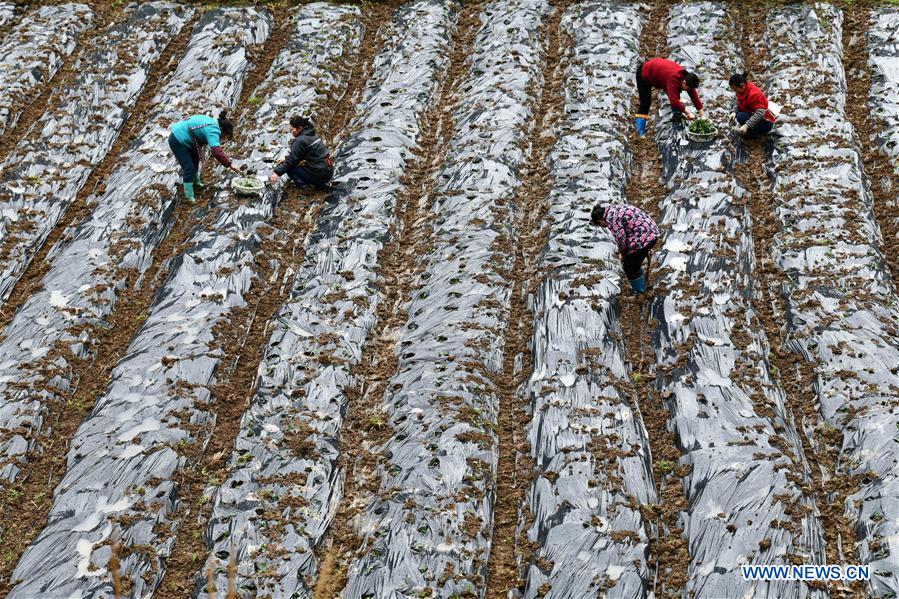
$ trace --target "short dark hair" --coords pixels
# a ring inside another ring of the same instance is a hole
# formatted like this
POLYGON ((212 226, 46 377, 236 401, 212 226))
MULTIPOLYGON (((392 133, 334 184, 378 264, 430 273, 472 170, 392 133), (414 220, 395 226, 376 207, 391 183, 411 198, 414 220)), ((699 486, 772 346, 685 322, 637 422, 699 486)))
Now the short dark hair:
POLYGON ((606 207, 602 205, 597 205, 592 208, 591 214, 591 223, 598 224, 600 220, 605 220, 606 207))
POLYGON ((298 129, 303 129, 309 127, 314 127, 312 121, 304 116, 296 115, 290 118, 290 123, 291 127, 298 129))
POLYGON ((748 78, 747 73, 735 73, 730 77, 729 81, 729 85, 737 87, 744 85, 748 82, 748 78))
POLYGON ((227 109, 223 109, 218 116, 218 123, 222 137, 232 138, 234 133, 234 127, 232 122, 229 118, 227 109))
POLYGON ((693 72, 685 71, 684 77, 684 81, 689 89, 694 89, 698 88, 700 84, 700 80, 698 76, 693 72))

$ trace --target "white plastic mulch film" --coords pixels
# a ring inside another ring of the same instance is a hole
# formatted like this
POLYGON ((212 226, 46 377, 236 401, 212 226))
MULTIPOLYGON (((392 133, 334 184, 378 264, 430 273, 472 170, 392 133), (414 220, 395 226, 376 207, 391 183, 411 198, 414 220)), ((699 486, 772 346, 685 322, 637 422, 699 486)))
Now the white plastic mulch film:
POLYGON ((549 237, 541 259, 542 281, 530 301, 534 319, 533 354, 534 370, 523 390, 533 410, 527 432, 536 469, 526 506, 534 524, 525 533, 537 549, 526 569, 525 598, 645 597, 650 587, 647 546, 649 530, 638 506, 656 503, 647 437, 638 408, 628 393, 629 374, 621 338, 618 297, 622 290, 617 248, 609 233, 589 224, 590 209, 597 203, 622 203, 631 156, 626 144, 644 11, 639 5, 594 1, 571 6, 561 23, 571 42, 564 111, 550 160, 553 185, 547 222, 549 237))
MULTIPOLYGON (((53 434, 44 421, 52 404, 65 400, 66 394, 78 384, 78 371, 71 362, 95 358, 98 338, 109 325, 108 319, 129 279, 133 282, 149 266, 153 251, 163 239, 171 223, 179 170, 167 143, 169 125, 211 105, 229 105, 237 99, 241 81, 249 66, 243 54, 249 35, 238 29, 228 29, 220 14, 210 13, 199 22, 182 61, 153 101, 158 107, 148 116, 147 123, 109 177, 106 192, 90 200, 97 205, 87 219, 62 238, 47 258, 51 267, 35 293, 27 299, 6 328, 0 344, 0 391, 5 399, 0 408, 0 431, 6 433, 0 446, 6 460, 0 474, 3 479, 15 480, 22 462, 53 434), (221 62, 211 59, 221 56, 229 59, 221 62)), ((170 27, 189 18, 192 11, 162 4, 147 4, 121 26, 136 35, 148 25, 170 27)), ((158 52, 158 44, 147 45, 158 52)))
MULTIPOLYGON (((179 442, 202 442, 186 430, 194 417, 203 431, 202 413, 191 413, 183 422, 177 413, 189 412, 196 402, 209 400, 208 389, 200 386, 210 382, 218 354, 209 348, 214 310, 224 310, 242 301, 237 293, 220 295, 213 274, 227 265, 210 258, 206 271, 193 269, 195 255, 215 251, 233 238, 221 230, 206 248, 202 231, 189 241, 190 250, 177 264, 169 280, 157 295, 150 314, 111 376, 111 384, 71 441, 67 473, 55 490, 48 524, 27 549, 12 576, 18 583, 9 597, 112 595, 112 584, 106 568, 110 553, 109 540, 117 541, 124 547, 119 572, 131 580, 136 597, 152 593, 165 574, 165 564, 175 539, 173 513, 181 508, 176 471, 184 462, 176 449, 179 442), (142 546, 154 547, 153 553, 127 550, 142 546)), ((249 67, 245 50, 268 39, 273 19, 267 11, 241 8, 209 10, 200 20, 190 47, 173 79, 190 71, 192 86, 206 74, 211 89, 205 92, 227 105, 236 100, 249 67), (207 63, 197 72, 186 66, 194 62, 207 63)), ((135 173, 124 173, 130 181, 160 160, 169 174, 167 192, 171 194, 179 177, 174 158, 154 155, 166 141, 168 124, 189 115, 167 113, 148 124, 149 137, 134 144, 154 142, 146 152, 135 152, 135 173)), ((246 236, 243 246, 254 246, 253 236, 246 236)), ((236 277, 248 278, 238 263, 236 277)), ((264 124, 274 126, 269 113, 264 124)), ((182 103, 180 96, 168 102, 182 103)))
MULTIPOLYGON (((21 234, 32 254, 7 259, 4 274, 21 273, 42 238, 46 238, 63 209, 72 201, 94 166, 111 147, 127 117, 127 109, 145 85, 150 68, 191 16, 194 10, 161 1, 127 9, 127 19, 105 32, 109 50, 90 52, 78 60, 78 74, 73 86, 63 91, 58 104, 45 114, 5 162, 12 167, 3 174, 3 181, 10 186, 0 191, 0 201, 4 214, 21 214, 36 225, 21 234), (30 173, 38 173, 39 184, 29 183, 30 173)), ((65 340, 75 356, 86 357, 87 336, 66 335, 66 329, 84 324, 83 314, 89 306, 75 298, 83 279, 75 275, 84 265, 79 257, 74 263, 68 259, 66 250, 56 250, 50 277, 63 280, 64 286, 50 285, 33 295, 8 325, 0 342, 0 392, 4 401, 0 405, 0 453, 5 459, 0 471, 0 480, 16 481, 21 465, 38 440, 51 434, 43 421, 54 388, 64 392, 72 386, 63 357, 59 356, 57 342, 65 340), (41 377, 53 380, 49 389, 36 383, 41 377), (52 364, 50 377, 44 370, 52 364)), ((10 290, 14 279, 4 278, 10 290)))
MULTIPOLYGON (((873 69, 870 96, 870 105, 875 116, 885 126, 875 132, 875 138, 881 150, 892 158, 894 168, 899 174, 899 8, 883 8, 872 11, 868 34, 869 61, 873 69)), ((895 189, 891 192, 894 198, 899 198, 899 190, 895 189)))
MULTIPOLYGON (((5 68, 0 70, 0 135, 15 126, 25 107, 20 103, 40 86, 49 82, 75 48, 79 37, 92 23, 94 15, 90 7, 85 4, 70 3, 36 8, 25 13, 20 21, 16 23, 0 43, 0 62, 5 68)), ((26 9, 19 8, 20 13, 26 9)))
POLYGON ((799 437, 786 406, 784 393, 771 376, 768 341, 754 308, 754 258, 751 221, 745 195, 733 172, 738 144, 731 119, 737 105, 727 82, 731 74, 744 71, 738 47, 739 35, 725 4, 704 2, 676 5, 670 12, 668 39, 672 59, 702 76, 700 91, 709 118, 721 129, 713 143, 699 144, 686 140, 687 121, 675 115, 665 100, 655 127, 668 194, 661 202, 660 226, 665 233, 653 263, 655 298, 649 311, 657 326, 650 327, 661 391, 671 415, 669 422, 683 456, 679 463, 690 468, 683 481, 688 507, 685 524, 689 553, 687 592, 696 597, 737 597, 755 593, 775 597, 817 594, 800 582, 783 581, 761 582, 743 580, 741 565, 791 564, 797 557, 804 563, 824 563, 823 539, 813 498, 804 492, 811 478, 799 437))
POLYGON ((409 2, 394 13, 383 48, 374 59, 372 75, 349 128, 352 132, 335 153, 335 182, 343 188, 323 210, 312 233, 289 299, 270 324, 271 333, 259 371, 258 388, 242 421, 231 463, 232 473, 215 494, 215 508, 206 537, 213 550, 208 566, 224 572, 233 549, 237 554, 237 587, 239 594, 310 597, 320 564, 315 553, 326 533, 342 495, 342 474, 337 468, 340 429, 343 422, 350 368, 359 362, 363 345, 374 322, 378 296, 375 290, 377 258, 396 219, 396 201, 402 189, 400 181, 417 146, 420 119, 434 98, 440 76, 447 63, 450 36, 457 14, 454 4, 435 0, 409 2))
POLYGON ((377 470, 381 490, 367 503, 358 525, 364 537, 362 555, 350 563, 345 596, 352 599, 408 596, 436 589, 436 596, 484 595, 493 518, 494 475, 499 457, 494 433, 500 396, 491 377, 503 368, 503 325, 509 313, 511 255, 500 248, 512 235, 516 209, 514 199, 530 130, 534 97, 529 86, 541 84, 544 69, 540 28, 550 9, 545 0, 505 0, 484 5, 465 77, 451 108, 455 129, 448 143, 446 157, 426 205, 433 220, 432 244, 422 259, 425 264, 408 306, 409 319, 394 346, 399 358, 396 374, 389 381, 381 410, 393 433, 386 445, 377 449, 386 458, 377 470))
POLYGON ((0 246, 0 303, 5 302, 16 284, 61 217, 72 203, 93 170, 108 153, 124 125, 129 111, 146 84, 152 67, 192 14, 192 9, 162 2, 128 6, 124 21, 108 28, 103 34, 104 44, 98 48, 84 48, 75 63, 76 78, 67 86, 55 90, 50 100, 50 108, 21 140, 0 167, 0 205, 2 236, 0 246))
POLYGON ((771 97, 782 99, 786 107, 769 161, 774 180, 775 211, 779 229, 773 241, 773 260, 786 278, 782 291, 786 301, 787 346, 814 368, 814 388, 823 422, 843 435, 837 473, 857 477, 857 491, 848 496, 841 508, 853 524, 854 538, 842 538, 841 559, 846 563, 870 563, 872 575, 868 590, 879 597, 899 594, 899 447, 897 443, 899 382, 899 300, 881 249, 881 234, 872 210, 873 198, 865 179, 856 134, 845 114, 846 84, 842 63, 842 12, 829 4, 784 7, 771 14, 764 41, 774 58, 766 71, 766 84, 771 97))
POLYGON ((15 3, 11 2, 0 2, 0 28, 5 27, 12 22, 16 15, 18 9, 15 3))

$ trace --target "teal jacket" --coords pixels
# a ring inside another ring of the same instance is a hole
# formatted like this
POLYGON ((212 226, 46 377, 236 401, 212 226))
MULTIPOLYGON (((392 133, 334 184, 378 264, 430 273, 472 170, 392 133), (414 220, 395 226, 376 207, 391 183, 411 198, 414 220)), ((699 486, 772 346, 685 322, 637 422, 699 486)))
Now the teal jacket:
POLYGON ((190 147, 194 147, 194 142, 191 138, 191 132, 199 145, 206 145, 211 148, 220 146, 220 137, 221 131, 219 126, 217 120, 212 117, 204 115, 195 115, 186 120, 178 122, 172 125, 171 130, 177 140, 183 145, 190 147))
POLYGON ((188 148, 194 148, 196 142, 198 152, 202 146, 209 146, 213 157, 221 164, 226 167, 231 167, 231 159, 220 149, 220 140, 221 130, 216 119, 205 115, 195 115, 185 120, 173 124, 170 129, 172 134, 178 142, 188 148))

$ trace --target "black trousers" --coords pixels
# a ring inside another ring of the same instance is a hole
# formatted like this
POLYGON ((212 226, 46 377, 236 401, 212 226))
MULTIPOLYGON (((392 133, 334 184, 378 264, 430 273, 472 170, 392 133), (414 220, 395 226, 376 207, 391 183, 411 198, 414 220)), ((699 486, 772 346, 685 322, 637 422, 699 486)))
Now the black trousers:
POLYGON ((651 106, 652 94, 652 86, 642 78, 641 74, 644 63, 642 61, 638 66, 636 72, 636 81, 639 97, 639 106, 637 114, 648 115, 651 106))
POLYGON ((624 257, 622 261, 622 265, 626 276, 628 280, 633 280, 641 277, 642 264, 647 257, 649 253, 655 245, 656 241, 653 241, 646 247, 629 254, 624 257))

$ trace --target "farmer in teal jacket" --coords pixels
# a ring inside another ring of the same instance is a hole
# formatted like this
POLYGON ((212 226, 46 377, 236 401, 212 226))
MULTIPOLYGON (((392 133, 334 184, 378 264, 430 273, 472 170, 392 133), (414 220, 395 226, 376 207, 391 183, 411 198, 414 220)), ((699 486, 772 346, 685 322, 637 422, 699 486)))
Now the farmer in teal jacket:
POLYGON ((220 164, 236 172, 240 172, 239 168, 233 165, 231 159, 221 150, 221 144, 233 138, 233 123, 228 119, 227 111, 223 110, 217 119, 204 115, 195 115, 186 120, 178 122, 172 125, 168 143, 181 167, 185 197, 190 204, 195 201, 194 184, 201 185, 199 174, 204 146, 208 146, 211 153, 220 164))

